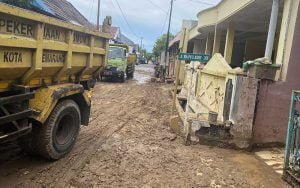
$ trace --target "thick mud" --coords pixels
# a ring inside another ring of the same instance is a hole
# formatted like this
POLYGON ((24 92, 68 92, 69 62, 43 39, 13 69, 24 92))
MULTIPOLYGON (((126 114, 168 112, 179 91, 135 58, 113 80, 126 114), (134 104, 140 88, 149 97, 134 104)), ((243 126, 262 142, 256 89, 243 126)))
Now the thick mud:
POLYGON ((251 154, 232 150, 228 150, 201 145, 184 146, 183 141, 180 137, 170 132, 168 124, 172 102, 169 93, 171 85, 152 83, 148 82, 153 70, 153 65, 139 65, 137 69, 136 78, 122 83, 98 83, 95 88, 90 126, 82 127, 79 138, 73 151, 63 159, 55 162, 46 161, 40 158, 27 155, 13 143, 5 146, 1 146, 0 163, 0 187, 98 187, 142 187, 146 188, 155 187, 258 187, 286 187, 279 175, 251 154))

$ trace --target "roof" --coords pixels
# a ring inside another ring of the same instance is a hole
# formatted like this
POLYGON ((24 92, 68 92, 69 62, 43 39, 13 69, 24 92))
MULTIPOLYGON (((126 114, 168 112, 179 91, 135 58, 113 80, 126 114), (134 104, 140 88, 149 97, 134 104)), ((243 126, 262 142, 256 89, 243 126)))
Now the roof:
MULTIPOLYGON (((267 35, 269 26, 271 12, 272 6, 272 1, 268 0, 238 0, 240 1, 232 0, 222 0, 219 4, 211 8, 202 11, 198 13, 198 22, 197 31, 199 35, 197 39, 205 39, 209 33, 215 32, 216 26, 220 30, 226 30, 229 24, 233 23, 236 31, 235 37, 239 37, 238 41, 251 36, 251 39, 259 40, 263 41, 267 39, 267 35)), ((283 5, 283 1, 280 1, 279 16, 280 18, 282 15, 283 5)), ((223 38, 226 36, 224 34, 223 38)))
POLYGON ((133 41, 128 38, 128 37, 121 33, 120 42, 128 45, 135 45, 133 41))
POLYGON ((54 14, 59 18, 71 23, 84 26, 88 26, 90 27, 92 25, 76 8, 70 3, 66 0, 38 0, 39 1, 43 1, 54 14))
POLYGON ((24 6, 24 4, 17 4, 14 2, 10 2, 6 0, 0 0, 0 2, 6 2, 6 3, 33 11, 38 12, 45 15, 54 17, 70 23, 82 26, 91 27, 93 27, 91 23, 74 7, 71 3, 66 0, 33 0, 33 2, 29 5, 24 6))
MULTIPOLYGON (((115 26, 111 26, 110 28, 110 32, 111 36, 113 36, 112 38, 115 42, 120 43, 126 44, 130 46, 136 45, 135 44, 135 43, 121 32, 120 28, 115 26)), ((100 26, 100 30, 102 30, 102 26, 100 26)))
MULTIPOLYGON (((110 29, 110 31, 109 32, 113 39, 117 40, 118 38, 118 33, 120 32, 120 28, 115 26, 111 26, 110 29)), ((102 24, 100 27, 100 30, 102 30, 102 24)))

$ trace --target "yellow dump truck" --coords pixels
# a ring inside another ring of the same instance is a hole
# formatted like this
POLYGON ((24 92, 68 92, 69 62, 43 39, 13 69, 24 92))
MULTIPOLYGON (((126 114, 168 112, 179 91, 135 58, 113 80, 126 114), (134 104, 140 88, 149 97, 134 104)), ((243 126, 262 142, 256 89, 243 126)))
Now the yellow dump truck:
POLYGON ((99 74, 107 59, 108 44, 109 34, 96 32, 86 28, 19 8, 0 3, 0 142, 4 143, 9 140, 17 139, 22 147, 27 151, 32 152, 49 159, 56 160, 61 158, 70 152, 76 141, 81 125, 88 125, 91 105, 91 89, 94 85, 95 81, 99 74))

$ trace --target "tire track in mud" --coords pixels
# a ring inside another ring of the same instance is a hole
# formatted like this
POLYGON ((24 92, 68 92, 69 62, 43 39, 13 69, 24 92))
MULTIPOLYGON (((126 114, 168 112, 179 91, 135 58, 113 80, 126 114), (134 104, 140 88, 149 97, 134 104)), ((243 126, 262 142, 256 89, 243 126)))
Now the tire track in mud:
MULTIPOLYGON (((110 93, 117 93, 116 98, 122 96, 128 89, 119 90, 119 85, 99 84, 97 90, 101 91, 95 94, 93 100, 95 104, 93 104, 92 112, 94 112, 91 119, 90 126, 82 128, 77 142, 72 152, 64 158, 58 161, 52 163, 39 158, 40 157, 20 156, 16 156, 15 158, 1 164, 1 169, 5 169, 8 165, 11 171, 3 174, 9 175, 11 179, 17 179, 22 176, 23 181, 16 181, 10 185, 17 187, 28 187, 45 186, 50 187, 54 185, 64 187, 65 183, 72 177, 74 177, 74 172, 80 171, 80 168, 83 167, 88 160, 93 154, 110 136, 119 131, 126 125, 128 121, 123 121, 121 125, 110 126, 115 122, 111 119, 105 120, 105 123, 97 120, 106 116, 105 109, 109 109, 108 105, 101 105, 103 101, 108 99, 110 93), (104 92, 101 92, 103 86, 109 89, 104 92), (12 163, 16 168, 10 166, 12 163), (99 106, 102 110, 98 111, 99 106), (24 171, 26 175, 23 178, 24 171), (58 185, 56 182, 62 182, 58 185)), ((128 114, 119 112, 114 115, 119 116, 119 119, 125 119, 128 114)), ((2 181, 0 176, 0 187, 7 187, 6 181, 2 181)), ((10 155, 18 155, 18 153, 13 153, 10 155)), ((115 99, 114 96, 110 101, 115 99)))
MULTIPOLYGON (((98 131, 98 132, 102 132, 100 139, 96 139, 96 143, 92 142, 94 143, 83 153, 84 158, 80 158, 80 163, 76 163, 76 165, 66 172, 62 180, 63 183, 58 184, 58 186, 65 187, 68 185, 72 184, 73 181, 74 183, 74 174, 80 174, 80 173, 85 166, 85 165, 89 163, 90 158, 94 158, 92 157, 97 153, 99 148, 110 138, 116 133, 120 132, 130 121, 132 118, 133 114, 124 113, 121 109, 118 113, 114 114, 115 118, 121 121, 120 125, 116 127, 111 125, 115 124, 114 119, 110 119, 109 121, 104 124, 106 124, 101 130, 105 130, 104 133, 102 131, 98 131), (112 129, 107 129, 109 127, 112 129)), ((113 93, 117 90, 118 95, 111 98, 108 99, 110 100, 115 100, 115 99, 127 94, 129 89, 124 90, 123 87, 121 91, 114 88, 107 91, 105 92, 108 93, 113 93)), ((95 118, 90 122, 92 123, 101 118, 95 113, 94 114, 95 118)), ((88 132, 92 132, 97 129, 98 122, 97 125, 93 127, 94 128, 88 130, 88 132)), ((110 97, 110 94, 109 96, 102 96, 102 99, 107 100, 107 98, 105 97, 110 97)), ((126 98, 120 105, 122 105, 122 103, 127 103, 128 98, 127 100, 126 98)), ((101 100, 93 99, 96 101, 100 101, 101 100)))
MULTIPOLYGON (((72 152, 63 159, 50 163, 36 157, 25 156, 15 152, 16 157, 0 165, 0 187, 73 187, 152 187, 260 187, 276 184, 280 187, 281 183, 267 170, 257 169, 260 174, 255 171, 247 169, 232 160, 233 156, 237 158, 241 156, 239 152, 198 145, 187 147, 182 145, 182 140, 169 131, 168 120, 171 113, 172 102, 168 92, 170 85, 151 83, 147 83, 142 85, 135 81, 126 81, 126 83, 98 83, 95 89, 93 98, 90 122, 90 126, 82 128, 77 142, 72 152), (258 180, 256 184, 251 183, 253 179, 258 180), (1 173, 6 175, 1 177, 1 173)), ((248 162, 248 158, 256 161, 246 153, 245 161, 248 162)))
MULTIPOLYGON (((58 162, 61 164, 56 164, 51 167, 53 168, 47 169, 41 173, 50 174, 49 172, 54 171, 51 174, 61 174, 62 176, 58 178, 57 177, 53 177, 47 180, 41 184, 48 186, 55 185, 59 187, 66 187, 69 183, 71 179, 79 174, 81 170, 89 161, 89 159, 93 157, 97 151, 98 148, 108 139, 115 133, 121 130, 126 125, 128 121, 123 121, 121 125, 115 126, 110 126, 114 123, 113 119, 109 120, 104 123, 100 123, 96 121, 98 117, 98 113, 95 113, 91 116, 97 118, 93 121, 91 121, 91 126, 84 129, 82 134, 86 134, 86 138, 80 138, 70 157, 67 157, 68 160, 62 159, 63 160, 58 162), (63 169, 58 170, 60 165, 68 167, 63 169), (56 183, 52 182, 54 179, 56 183), (86 148, 87 144, 89 146, 86 148)), ((119 119, 126 119, 128 114, 122 114, 123 112, 121 111, 114 115, 122 118, 119 119)), ((118 87, 105 91, 105 93, 114 93, 118 87)), ((93 101, 101 102, 96 95, 93 101)), ((108 110, 110 106, 101 106, 99 107, 108 110)), ((93 110, 97 110, 97 105, 93 103, 93 110)), ((118 96, 123 96, 123 92, 118 92, 118 96)), ((102 96, 101 98, 105 100, 108 96, 102 96)), ((115 100, 112 98, 108 100, 115 100)), ((99 85, 102 86, 102 84, 99 85)))

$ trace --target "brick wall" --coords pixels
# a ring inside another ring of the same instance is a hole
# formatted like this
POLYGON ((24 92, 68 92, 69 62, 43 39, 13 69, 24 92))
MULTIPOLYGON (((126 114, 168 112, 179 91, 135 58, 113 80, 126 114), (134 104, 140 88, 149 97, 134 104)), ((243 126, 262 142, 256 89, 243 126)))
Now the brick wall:
POLYGON ((295 31, 292 49, 290 59, 287 75, 286 81, 284 82, 261 81, 259 88, 258 101, 256 114, 253 132, 254 132, 253 139, 253 144, 278 143, 285 143, 287 124, 288 126, 288 119, 289 113, 290 101, 292 90, 300 90, 300 24, 300 14, 298 9, 298 14, 295 31))

